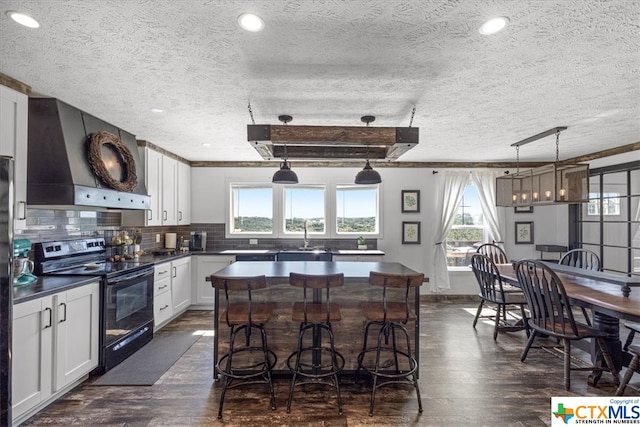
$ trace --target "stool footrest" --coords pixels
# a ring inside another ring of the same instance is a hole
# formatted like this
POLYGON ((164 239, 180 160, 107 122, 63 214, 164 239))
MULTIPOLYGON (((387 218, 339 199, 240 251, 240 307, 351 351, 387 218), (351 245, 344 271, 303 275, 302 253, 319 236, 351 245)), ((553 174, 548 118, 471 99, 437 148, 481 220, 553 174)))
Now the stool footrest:
POLYGON ((303 355, 311 353, 312 359, 314 355, 313 352, 318 352, 319 359, 323 359, 320 353, 328 355, 330 361, 326 364, 312 364, 301 362, 299 362, 301 369, 296 371, 295 364, 295 359, 298 355, 298 352, 293 352, 287 359, 286 364, 290 371, 302 376, 310 378, 321 378, 335 375, 339 373, 343 370, 345 363, 344 357, 337 351, 331 353, 331 349, 322 347, 308 347, 301 349, 300 355, 301 359, 303 355), (336 360, 336 366, 334 370, 331 358, 332 353, 335 354, 336 360), (302 368, 308 368, 307 370, 303 370, 302 368))
MULTIPOLYGON (((267 367, 265 361, 257 361, 244 365, 232 367, 230 373, 221 367, 225 365, 229 355, 228 353, 219 358, 216 368, 217 372, 221 375, 227 376, 234 379, 247 379, 263 375, 272 370, 277 361, 277 356, 272 350, 268 350, 269 364, 267 367)), ((264 353, 261 347, 248 347, 234 351, 234 358, 240 353, 255 352, 260 351, 261 355, 264 353)))

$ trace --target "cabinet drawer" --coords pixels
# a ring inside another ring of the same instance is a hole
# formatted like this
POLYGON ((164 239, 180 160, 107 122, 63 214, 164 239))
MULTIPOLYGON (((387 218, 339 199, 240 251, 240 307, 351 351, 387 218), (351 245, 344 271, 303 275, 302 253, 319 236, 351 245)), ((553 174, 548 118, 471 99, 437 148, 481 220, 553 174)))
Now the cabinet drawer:
POLYGON ((154 269, 154 281, 159 281, 171 277, 171 263, 169 262, 170 263, 159 264, 161 265, 156 265, 154 269))
POLYGON ((161 294, 154 297, 154 323, 156 327, 162 324, 171 318, 173 313, 172 306, 172 298, 170 292, 166 292, 161 294))
POLYGON ((158 280, 154 281, 154 297, 159 295, 170 291, 171 287, 171 278, 166 276, 164 276, 165 278, 158 280))

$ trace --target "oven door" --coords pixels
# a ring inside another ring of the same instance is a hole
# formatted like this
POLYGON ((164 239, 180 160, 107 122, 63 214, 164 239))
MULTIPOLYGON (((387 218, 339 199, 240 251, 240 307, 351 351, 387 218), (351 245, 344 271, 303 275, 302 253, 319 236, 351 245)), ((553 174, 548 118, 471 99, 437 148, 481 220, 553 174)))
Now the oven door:
POLYGON ((104 288, 103 309, 103 330, 102 339, 103 359, 101 364, 104 372, 128 357, 153 338, 153 295, 154 271, 152 266, 144 269, 107 278, 104 288))

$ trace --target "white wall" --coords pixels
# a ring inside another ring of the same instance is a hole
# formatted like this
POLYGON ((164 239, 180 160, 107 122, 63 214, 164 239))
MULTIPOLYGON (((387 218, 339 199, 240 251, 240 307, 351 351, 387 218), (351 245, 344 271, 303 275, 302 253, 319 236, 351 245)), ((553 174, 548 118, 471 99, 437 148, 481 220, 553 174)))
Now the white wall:
MULTIPOLYGON (((415 270, 424 272, 427 277, 433 278, 434 229, 440 212, 436 212, 437 178, 432 169, 414 168, 378 168, 382 176, 383 237, 378 240, 378 248, 386 253, 385 259, 392 262, 401 262, 415 270), (402 221, 421 221, 421 245, 402 244, 401 231, 402 221), (420 213, 401 213, 401 190, 420 190, 420 213)), ((497 208, 504 210, 505 224, 504 237, 506 251, 510 259, 540 258, 540 253, 535 251, 535 244, 550 244, 567 246, 568 242, 568 207, 564 205, 550 206, 536 206, 533 213, 514 213, 512 208, 497 208), (515 244, 515 221, 534 221, 534 244, 515 244)), ((208 168, 192 167, 192 223, 225 223, 225 199, 226 183, 235 180, 262 182, 270 182, 275 169, 265 168, 208 168)), ((342 184, 351 184, 360 168, 309 168, 295 167, 300 183, 323 183, 332 182, 342 184)), ((477 294, 477 284, 470 270, 450 273, 451 289, 445 294, 477 294)), ((640 157, 640 151, 596 161, 593 167, 620 163, 636 160, 640 157)), ((429 284, 420 288, 423 294, 429 293, 429 284)))

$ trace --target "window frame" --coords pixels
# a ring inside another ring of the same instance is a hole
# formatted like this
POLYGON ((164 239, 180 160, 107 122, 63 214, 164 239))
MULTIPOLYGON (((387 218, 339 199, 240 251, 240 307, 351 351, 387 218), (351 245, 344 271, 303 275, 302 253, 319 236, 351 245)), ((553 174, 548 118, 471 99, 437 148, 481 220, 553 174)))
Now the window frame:
POLYGON ((273 238, 277 236, 277 220, 274 208, 276 201, 275 187, 269 183, 233 181, 229 181, 226 185, 226 197, 227 195, 225 206, 227 222, 225 229, 225 238, 273 238), (270 188, 272 191, 272 217, 273 225, 271 233, 265 232, 249 232, 245 233, 233 232, 234 216, 234 210, 232 206, 233 198, 233 191, 235 187, 256 188, 270 188))
POLYGON ((382 198, 382 187, 377 184, 365 185, 349 183, 350 184, 340 184, 342 183, 334 185, 332 195, 333 203, 332 218, 332 231, 334 234, 335 238, 346 238, 351 239, 360 236, 372 238, 381 238, 382 236, 383 219, 382 198), (339 188, 353 188, 354 190, 375 189, 377 198, 376 205, 377 231, 364 233, 365 232, 338 232, 337 219, 338 200, 337 199, 339 188))
MULTIPOLYGON (((303 233, 297 233, 285 232, 285 210, 284 189, 285 185, 259 182, 252 180, 244 181, 240 178, 228 178, 225 184, 226 189, 225 214, 227 221, 225 228, 225 238, 231 239, 242 238, 246 239, 253 238, 271 238, 276 239, 297 238, 303 236, 303 233), (232 195, 233 188, 239 186, 243 187, 264 188, 268 187, 272 189, 273 228, 272 233, 232 233, 233 218, 232 195)), ((378 239, 383 238, 384 221, 383 214, 383 203, 384 197, 382 184, 364 185, 357 185, 349 182, 335 181, 330 179, 325 183, 306 183, 297 185, 309 187, 316 187, 321 186, 325 188, 325 233, 309 233, 309 239, 353 239, 362 234, 365 238, 378 239), (377 207, 378 231, 374 233, 337 233, 336 215, 337 207, 337 191, 338 187, 349 187, 362 188, 369 187, 377 189, 377 207)))
MULTIPOLYGON (((484 220, 485 214, 482 208, 482 205, 479 201, 479 205, 481 210, 483 221, 481 226, 476 225, 472 224, 468 225, 462 224, 457 226, 453 223, 447 237, 454 229, 475 229, 480 228, 482 231, 482 235, 481 244, 488 243, 488 231, 487 225, 484 220)), ((469 271, 469 265, 448 265, 449 259, 449 252, 447 249, 446 253, 447 263, 447 271, 469 271)), ((465 192, 467 187, 472 187, 477 195, 478 191, 477 186, 473 182, 469 181, 465 186, 465 192)), ((462 206, 458 206, 456 212, 456 216, 458 211, 462 206)), ((448 245, 449 240, 447 238, 445 241, 448 245)), ((464 197, 460 203, 464 203, 464 197)), ((464 223, 464 216, 463 221, 464 223)))
POLYGON ((329 234, 329 222, 327 217, 328 207, 327 209, 328 201, 328 186, 325 184, 294 184, 290 185, 281 185, 281 201, 280 220, 278 228, 280 237, 284 238, 299 237, 304 235, 304 232, 288 232, 286 229, 286 194, 285 190, 288 188, 322 188, 324 191, 324 209, 325 231, 322 233, 308 231, 308 237, 311 238, 327 237, 329 234))

